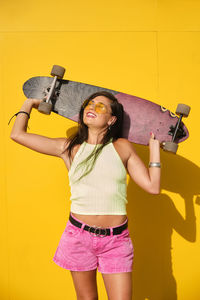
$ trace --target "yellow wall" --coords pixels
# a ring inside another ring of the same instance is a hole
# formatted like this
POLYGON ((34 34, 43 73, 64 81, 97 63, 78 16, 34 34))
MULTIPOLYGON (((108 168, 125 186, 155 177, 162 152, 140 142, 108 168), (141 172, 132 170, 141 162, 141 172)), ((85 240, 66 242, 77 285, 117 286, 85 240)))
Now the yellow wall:
MULTIPOLYGON (((27 300, 76 299, 70 272, 59 267, 52 260, 67 220, 70 209, 68 180, 66 169, 62 160, 35 152, 12 141, 9 137, 12 125, 7 125, 9 118, 20 109, 25 99, 22 90, 23 81, 35 75, 48 76, 53 63, 66 67, 65 78, 115 89, 154 101, 174 111, 178 102, 192 105, 191 114, 185 122, 190 132, 190 138, 180 145, 176 156, 162 152, 162 194, 158 196, 148 195, 130 181, 128 188, 128 213, 130 230, 135 249, 135 257, 133 279, 134 300, 176 300, 198 300, 200 295, 199 278, 200 271, 199 238, 200 201, 198 197, 200 188, 199 155, 199 118, 200 104, 199 100, 200 46, 200 1, 190 0, 176 0, 164 1, 160 0, 90 1, 39 1, 10 0, 1 2, 0 14, 0 96, 2 105, 0 111, 0 132, 1 136, 0 159, 1 164, 0 191, 0 224, 1 232, 0 263, 1 267, 0 280, 0 299, 27 300), (193 215, 195 210, 196 223, 193 215)), ((29 120, 30 132, 53 137, 65 136, 66 131, 74 123, 52 113, 51 116, 42 115, 34 109, 29 120)), ((107 299, 101 276, 98 272, 99 299, 107 299)), ((138 153, 144 161, 148 163, 148 148, 136 145, 138 153)))

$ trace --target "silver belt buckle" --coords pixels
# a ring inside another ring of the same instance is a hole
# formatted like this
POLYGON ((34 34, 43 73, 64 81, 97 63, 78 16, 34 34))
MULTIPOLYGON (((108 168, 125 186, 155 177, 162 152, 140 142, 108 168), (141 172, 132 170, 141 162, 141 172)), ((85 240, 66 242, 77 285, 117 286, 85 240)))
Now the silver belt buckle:
POLYGON ((90 231, 89 232, 92 236, 96 236, 103 237, 107 236, 107 233, 105 228, 95 226, 95 225, 91 226, 90 226, 88 231, 90 231), (103 229, 105 232, 105 234, 100 234, 100 229, 103 229), (89 230, 92 228, 92 227, 96 229, 95 230, 94 233, 89 230), (99 228, 99 233, 97 233, 97 231, 99 228))

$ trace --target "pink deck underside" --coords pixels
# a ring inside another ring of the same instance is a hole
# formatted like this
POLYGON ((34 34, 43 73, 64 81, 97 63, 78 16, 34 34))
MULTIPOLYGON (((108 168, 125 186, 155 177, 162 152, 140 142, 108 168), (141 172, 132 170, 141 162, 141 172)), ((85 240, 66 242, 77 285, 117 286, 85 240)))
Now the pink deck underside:
MULTIPOLYGON (((120 93, 115 96, 122 105, 123 105, 125 113, 124 123, 123 136, 132 142, 139 144, 148 145, 149 140, 150 136, 150 132, 153 132, 158 140, 161 142, 166 141, 171 141, 172 137, 168 133, 171 125, 175 125, 179 117, 171 117, 170 111, 162 112, 160 106, 150 101, 123 93, 120 93)), ((178 141, 181 142, 188 138, 189 134, 187 129, 184 124, 184 129, 186 133, 185 137, 178 141)), ((78 118, 78 114, 71 119, 77 122, 78 118)))

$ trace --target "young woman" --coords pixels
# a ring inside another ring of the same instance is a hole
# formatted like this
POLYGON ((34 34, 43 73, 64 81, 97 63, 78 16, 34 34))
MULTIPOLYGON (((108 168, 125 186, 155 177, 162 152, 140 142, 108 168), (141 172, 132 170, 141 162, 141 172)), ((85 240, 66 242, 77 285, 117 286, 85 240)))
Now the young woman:
POLYGON ((21 108, 21 113, 17 114, 10 137, 16 142, 41 153, 56 156, 64 160, 66 166, 69 171, 69 179, 71 190, 71 206, 69 219, 60 241, 53 260, 60 266, 71 271, 72 276, 78 300, 84 299, 91 300, 98 299, 96 276, 97 267, 102 274, 109 300, 132 300, 132 281, 133 247, 128 228, 128 221, 126 213, 126 176, 128 171, 131 178, 142 188, 146 191, 153 194, 160 194, 160 146, 159 141, 155 139, 154 134, 150 133, 149 147, 150 153, 150 162, 147 168, 136 153, 131 143, 122 137, 123 107, 112 94, 105 92, 99 92, 92 95, 85 101, 80 110, 78 134, 70 138, 50 138, 27 132, 28 117, 33 107, 37 109, 42 100, 34 99, 27 99, 21 108))

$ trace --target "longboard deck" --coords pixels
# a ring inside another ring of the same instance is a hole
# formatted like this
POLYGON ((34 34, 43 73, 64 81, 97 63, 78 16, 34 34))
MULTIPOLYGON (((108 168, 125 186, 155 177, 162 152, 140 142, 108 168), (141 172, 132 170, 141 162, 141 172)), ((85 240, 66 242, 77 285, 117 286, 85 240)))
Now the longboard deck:
MULTIPOLYGON (((160 142, 171 141, 172 137, 169 134, 170 126, 174 126, 177 123, 178 117, 173 114, 168 110, 163 111, 161 106, 148 100, 116 91, 109 89, 78 82, 67 80, 58 80, 57 82, 56 89, 60 91, 56 98, 51 100, 53 107, 52 111, 62 116, 75 121, 78 121, 78 114, 81 106, 85 99, 86 99, 93 93, 101 91, 107 91, 113 94, 124 107, 124 118, 123 137, 127 138, 130 141, 139 144, 148 145, 150 135, 148 134, 152 131, 160 142)), ((43 99, 45 96, 53 80, 53 77, 33 77, 25 82, 23 86, 23 90, 26 97, 29 98, 43 99)), ((186 135, 181 138, 176 140, 177 144, 188 138, 189 133, 185 125, 182 122, 182 125, 186 135)))

